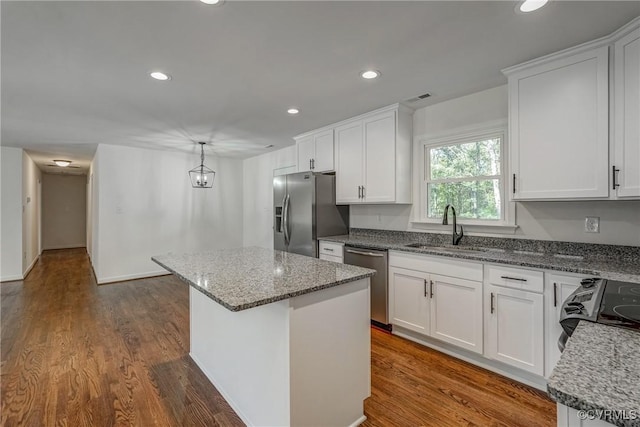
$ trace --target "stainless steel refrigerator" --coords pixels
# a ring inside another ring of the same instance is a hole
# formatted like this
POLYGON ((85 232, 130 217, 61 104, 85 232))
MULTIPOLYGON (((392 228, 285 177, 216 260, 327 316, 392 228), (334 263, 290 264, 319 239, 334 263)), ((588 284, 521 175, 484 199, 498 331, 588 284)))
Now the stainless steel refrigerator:
POLYGON ((318 258, 318 238, 334 235, 348 234, 349 225, 349 206, 335 206, 335 175, 305 172, 274 177, 274 249, 318 258))

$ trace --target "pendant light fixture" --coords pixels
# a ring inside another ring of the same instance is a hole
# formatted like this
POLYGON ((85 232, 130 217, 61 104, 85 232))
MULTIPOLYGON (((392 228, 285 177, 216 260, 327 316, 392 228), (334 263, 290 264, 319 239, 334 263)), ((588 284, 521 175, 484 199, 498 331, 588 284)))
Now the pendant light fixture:
POLYGON ((200 165, 190 170, 189 172, 191 183, 193 188, 212 188, 213 183, 215 176, 215 171, 212 170, 204 165, 204 148, 205 142, 199 142, 201 149, 201 160, 200 165))

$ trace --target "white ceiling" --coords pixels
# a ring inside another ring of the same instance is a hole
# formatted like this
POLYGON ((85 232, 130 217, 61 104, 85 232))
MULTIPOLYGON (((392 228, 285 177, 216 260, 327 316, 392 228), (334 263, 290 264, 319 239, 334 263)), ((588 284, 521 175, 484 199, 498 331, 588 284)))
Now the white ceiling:
POLYGON ((87 165, 99 143, 188 151, 198 158, 195 141, 208 141, 207 154, 244 158, 292 143, 294 135, 430 91, 430 104, 506 83, 500 69, 602 36, 640 15, 640 1, 553 1, 539 11, 528 14, 514 13, 515 1, 381 2, 254 2, 229 0, 221 6, 210 6, 194 1, 95 2, 91 1, 1 2, 1 87, 2 145, 27 148, 42 166, 54 158, 70 158, 77 165, 87 165), (383 76, 371 82, 359 78, 359 71, 369 68, 379 69, 383 76), (147 77, 156 68, 172 75, 172 81, 160 82, 147 77), (300 108, 299 116, 290 116, 285 112, 291 105, 300 108))

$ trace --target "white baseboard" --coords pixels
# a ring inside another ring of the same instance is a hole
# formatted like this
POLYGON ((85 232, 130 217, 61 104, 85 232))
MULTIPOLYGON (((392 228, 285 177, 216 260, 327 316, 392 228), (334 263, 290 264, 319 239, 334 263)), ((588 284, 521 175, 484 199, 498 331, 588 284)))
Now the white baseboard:
POLYGON ((6 276, 0 277, 0 282, 7 282, 14 281, 23 280, 23 276, 19 275, 8 275, 10 276, 6 276))
POLYGON ((68 249, 81 248, 85 248, 87 244, 81 243, 75 243, 77 244, 60 245, 48 247, 43 247, 43 251, 49 250, 68 249))
POLYGON ((38 260, 39 259, 39 255, 37 256, 36 256, 32 262, 26 269, 23 274, 23 278, 26 278, 27 276, 38 260))
POLYGON ((171 273, 165 270, 158 270, 149 272, 118 276, 104 277, 100 278, 96 277, 97 282, 99 285, 109 283, 140 279, 154 277, 170 275, 171 273))
POLYGON ((424 337, 412 331, 393 325, 393 334, 433 349, 453 357, 457 358, 501 375, 540 390, 546 392, 546 379, 514 367, 511 367, 483 356, 428 337, 424 337))
POLYGON ((356 427, 360 425, 366 421, 367 417, 364 415, 361 416, 361 417, 357 419, 354 423, 350 424, 349 427, 356 427))

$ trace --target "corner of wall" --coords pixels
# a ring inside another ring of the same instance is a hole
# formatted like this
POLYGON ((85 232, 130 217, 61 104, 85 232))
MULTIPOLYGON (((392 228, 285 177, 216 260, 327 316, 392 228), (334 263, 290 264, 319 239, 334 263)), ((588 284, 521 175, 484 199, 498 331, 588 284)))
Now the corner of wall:
POLYGON ((22 149, 12 147, 0 146, 0 195, 1 199, 0 206, 0 231, 2 235, 0 239, 1 248, 0 267, 0 281, 20 280, 23 278, 22 259, 23 246, 22 235, 22 149))

